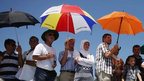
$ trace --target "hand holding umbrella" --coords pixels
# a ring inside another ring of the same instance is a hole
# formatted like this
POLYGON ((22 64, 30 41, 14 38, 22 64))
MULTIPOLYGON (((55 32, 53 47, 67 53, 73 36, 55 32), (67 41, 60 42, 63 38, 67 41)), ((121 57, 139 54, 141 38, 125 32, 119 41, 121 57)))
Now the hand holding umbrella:
POLYGON ((119 60, 119 58, 114 54, 118 54, 120 49, 122 48, 118 46, 118 44, 116 44, 116 46, 115 44, 111 50, 112 55, 112 59, 113 58, 117 60, 119 60))

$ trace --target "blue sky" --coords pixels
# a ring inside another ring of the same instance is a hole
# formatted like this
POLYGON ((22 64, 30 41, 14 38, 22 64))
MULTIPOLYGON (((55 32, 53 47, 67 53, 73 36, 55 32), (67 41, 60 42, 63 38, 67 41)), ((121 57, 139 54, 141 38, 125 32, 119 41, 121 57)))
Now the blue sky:
MULTIPOLYGON (((41 21, 40 16, 45 10, 52 6, 54 6, 64 4, 68 4, 75 5, 79 6, 90 14, 96 20, 101 17, 112 12, 113 11, 123 11, 123 10, 135 16, 144 23, 144 12, 143 5, 144 1, 142 0, 1 0, 0 5, 0 12, 10 10, 11 7, 14 11, 23 11, 29 13, 34 16, 40 21, 41 21)), ((75 34, 73 34, 65 32, 60 32, 60 35, 58 40, 54 42, 53 47, 55 47, 57 51, 57 56, 60 51, 64 49, 64 44, 63 44, 67 37, 72 37, 76 39, 75 48, 75 49, 79 49, 80 45, 80 41, 84 39, 88 39, 91 43, 90 52, 95 56, 96 51, 96 47, 97 47, 100 42, 101 44, 101 38, 104 33, 108 33, 112 34, 113 38, 113 40, 111 46, 113 46, 116 42, 117 34, 114 33, 107 30, 103 30, 100 25, 101 24, 96 24, 93 26, 92 35, 91 32, 82 32, 75 34)), ((28 29, 24 26, 17 29, 13 28, 15 27, 7 28, 1 28, 0 31, 0 50, 4 51, 4 46, 3 44, 5 39, 10 38, 17 40, 16 39, 16 32, 17 30, 18 38, 19 42, 22 47, 23 51, 23 52, 29 49, 29 45, 28 43, 29 37, 33 35, 37 36, 40 40, 41 43, 44 43, 43 42, 40 37, 41 37, 41 34, 47 29, 45 28, 40 27, 40 24, 36 24, 35 26, 28 26, 28 29)), ((140 33, 135 35, 120 35, 119 46, 120 44, 121 48, 119 56, 120 57, 125 61, 126 57, 132 54, 132 46, 136 44, 143 45, 144 43, 144 33, 140 33)), ((60 66, 59 63, 56 69, 59 74, 59 70, 60 66)), ((141 56, 144 58, 144 55, 141 56)))

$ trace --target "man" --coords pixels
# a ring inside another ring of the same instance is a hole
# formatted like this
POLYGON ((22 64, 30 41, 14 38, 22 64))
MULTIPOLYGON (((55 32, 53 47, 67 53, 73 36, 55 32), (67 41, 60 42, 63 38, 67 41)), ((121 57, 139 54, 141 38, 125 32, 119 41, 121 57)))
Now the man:
POLYGON ((107 33, 103 35, 102 39, 102 43, 98 45, 100 46, 97 47, 96 54, 96 76, 98 79, 98 81, 111 81, 112 71, 112 57, 115 52, 119 49, 118 46, 119 45, 115 45, 110 51, 109 46, 110 45, 112 40, 112 36, 109 34, 107 33))
POLYGON ((136 66, 138 66, 138 67, 141 72, 142 73, 140 73, 143 81, 144 81, 144 64, 142 63, 144 63, 141 56, 140 55, 140 45, 134 45, 132 49, 133 53, 132 57, 133 56, 134 56, 136 60, 136 66))
POLYGON ((6 39, 4 43, 4 44, 6 51, 4 51, 2 61, 1 59, 0 66, 0 78, 1 78, 5 81, 20 81, 16 79, 15 75, 17 72, 20 66, 21 68, 23 64, 22 55, 22 50, 20 45, 18 45, 17 49, 16 46, 16 42, 12 39, 6 39), (17 51, 18 53, 18 54, 14 52, 17 51))
POLYGON ((48 30, 44 32, 41 37, 44 42, 44 44, 41 43, 36 46, 33 53, 33 59, 36 60, 37 60, 37 62, 36 67, 37 65, 36 70, 34 77, 35 77, 35 81, 54 81, 56 76, 56 71, 54 69, 56 66, 56 52, 54 48, 52 46, 53 42, 57 40, 59 36, 59 33, 57 31, 53 30, 48 30))
POLYGON ((75 67, 74 58, 73 57, 74 53, 73 55, 74 49, 75 39, 71 38, 70 38, 66 40, 65 43, 65 48, 63 52, 62 50, 59 54, 59 61, 61 65, 60 74, 60 81, 74 81, 75 67))

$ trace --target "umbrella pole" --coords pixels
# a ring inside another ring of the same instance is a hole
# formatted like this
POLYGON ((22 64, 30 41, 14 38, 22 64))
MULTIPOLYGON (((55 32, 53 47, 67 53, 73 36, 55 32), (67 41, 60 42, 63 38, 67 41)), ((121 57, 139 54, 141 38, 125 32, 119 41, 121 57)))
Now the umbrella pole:
POLYGON ((16 38, 18 46, 19 44, 18 36, 17 31, 15 27, 16 38))
POLYGON ((118 32, 118 35, 116 43, 118 44, 119 40, 120 32, 122 23, 123 17, 121 17, 120 24, 118 32))
POLYGON ((119 33, 117 39, 116 43, 118 44, 119 40, 119 33))

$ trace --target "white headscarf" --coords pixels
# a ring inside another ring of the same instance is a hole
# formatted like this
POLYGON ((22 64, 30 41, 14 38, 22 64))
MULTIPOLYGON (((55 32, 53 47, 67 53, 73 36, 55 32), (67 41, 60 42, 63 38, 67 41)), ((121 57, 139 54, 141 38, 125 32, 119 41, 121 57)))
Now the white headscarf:
POLYGON ((86 56, 90 54, 90 52, 84 49, 84 43, 87 42, 91 43, 87 40, 82 40, 81 43, 80 48, 81 50, 79 51, 83 54, 82 55, 86 56))

